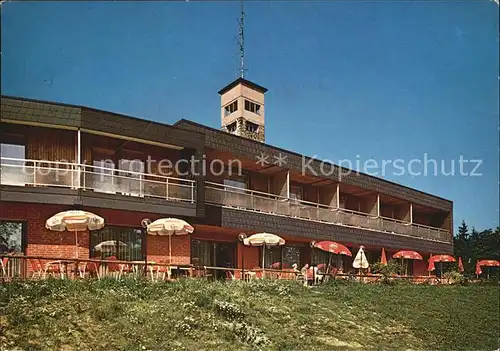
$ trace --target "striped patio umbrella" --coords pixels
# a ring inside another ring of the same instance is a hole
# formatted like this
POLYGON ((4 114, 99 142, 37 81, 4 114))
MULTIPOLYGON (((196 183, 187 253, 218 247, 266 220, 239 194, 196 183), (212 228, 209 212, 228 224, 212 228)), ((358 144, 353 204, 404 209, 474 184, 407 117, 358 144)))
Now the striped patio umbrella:
POLYGON ((275 246, 281 246, 285 244, 285 240, 277 235, 263 232, 264 233, 258 233, 254 234, 247 238, 243 240, 244 245, 251 246, 262 246, 263 250, 262 251, 262 263, 263 275, 266 275, 264 270, 265 266, 265 251, 266 247, 275 246))
POLYGON ((78 231, 95 230, 103 228, 105 222, 103 218, 93 213, 80 210, 70 210, 68 211, 60 212, 47 219, 45 227, 50 230, 62 232, 63 231, 75 232, 75 257, 78 258, 78 231))
POLYGON ((163 218, 155 221, 151 223, 147 226, 147 233, 150 235, 160 235, 162 236, 167 235, 169 238, 169 263, 171 263, 171 236, 175 234, 176 235, 185 235, 190 234, 194 232, 194 228, 190 224, 183 220, 175 218, 163 218))
POLYGON ((104 241, 95 246, 94 248, 96 251, 107 252, 114 251, 118 246, 118 248, 122 247, 123 248, 128 246, 128 245, 120 241, 112 240, 107 240, 109 241, 104 241))
POLYGON ((365 269, 369 267, 369 264, 364 251, 364 246, 360 246, 360 248, 353 262, 353 267, 356 268, 361 269, 365 269))

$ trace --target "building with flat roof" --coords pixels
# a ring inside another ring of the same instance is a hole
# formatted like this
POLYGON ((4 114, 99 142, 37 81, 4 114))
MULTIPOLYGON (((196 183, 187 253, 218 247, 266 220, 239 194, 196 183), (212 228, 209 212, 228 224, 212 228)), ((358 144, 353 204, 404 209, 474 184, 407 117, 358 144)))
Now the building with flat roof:
MULTIPOLYGON (((55 213, 70 209, 83 209, 96 213, 106 220, 105 228, 78 234, 78 254, 80 258, 98 257, 95 246, 104 240, 117 240, 126 244, 117 255, 124 260, 167 260, 169 256, 168 238, 151 235, 146 241, 140 227, 143 218, 175 217, 187 220, 196 229, 190 236, 172 236, 171 263, 221 267, 250 268, 261 266, 262 248, 244 246, 237 238, 240 233, 251 234, 263 231, 278 234, 286 240, 285 246, 266 249, 265 266, 282 267, 324 262, 329 256, 311 248, 310 241, 330 240, 339 242, 354 250, 364 245, 370 261, 378 260, 383 247, 389 255, 401 249, 417 250, 425 259, 410 263, 410 274, 426 273, 426 258, 435 253, 451 254, 453 250, 453 203, 448 200, 375 177, 328 164, 330 172, 322 174, 325 164, 321 161, 266 144, 264 96, 267 89, 240 77, 219 91, 221 98, 221 130, 183 119, 169 125, 80 106, 5 96, 1 98, 1 162, 0 209, 1 233, 14 243, 15 250, 28 255, 55 257, 73 257, 75 244, 73 236, 47 230, 44 222, 55 213)), ((334 265, 347 271, 352 268, 352 257, 335 257, 334 265)))

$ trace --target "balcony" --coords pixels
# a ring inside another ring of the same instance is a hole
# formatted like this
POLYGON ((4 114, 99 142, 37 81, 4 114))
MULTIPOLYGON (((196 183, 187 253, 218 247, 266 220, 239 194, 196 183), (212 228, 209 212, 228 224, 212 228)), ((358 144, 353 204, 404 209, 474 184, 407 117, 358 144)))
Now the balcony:
POLYGON ((129 196, 158 198, 170 201, 179 201, 191 203, 196 203, 195 181, 180 178, 168 177, 125 170, 72 163, 19 159, 1 157, 1 173, 0 184, 5 185, 27 187, 54 187, 74 189, 129 196))
POLYGON ((450 231, 442 229, 397 220, 390 218, 371 216, 364 213, 338 208, 316 203, 291 199, 268 193, 238 188, 216 183, 206 182, 205 197, 205 202, 215 205, 265 213, 277 215, 350 227, 360 228, 393 234, 397 234, 450 243, 451 239, 450 231))

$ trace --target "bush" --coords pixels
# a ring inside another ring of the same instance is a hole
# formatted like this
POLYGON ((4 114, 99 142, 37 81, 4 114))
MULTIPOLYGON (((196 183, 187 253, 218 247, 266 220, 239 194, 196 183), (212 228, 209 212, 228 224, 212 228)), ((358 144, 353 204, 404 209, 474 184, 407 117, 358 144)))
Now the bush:
POLYGON ((449 284, 455 285, 459 284, 463 284, 466 282, 462 274, 456 271, 450 271, 452 272, 448 272, 444 273, 443 277, 448 283, 449 284))
POLYGON ((233 303, 223 301, 215 300, 214 303, 215 309, 218 314, 224 317, 229 320, 239 320, 243 319, 244 315, 244 314, 241 308, 237 305, 233 303))
POLYGON ((383 265, 379 262, 377 262, 371 265, 371 269, 373 273, 378 273, 382 275, 383 277, 382 281, 385 282, 389 282, 390 280, 389 278, 394 275, 399 275, 404 273, 405 271, 405 266, 400 263, 399 261, 391 260, 386 264, 388 265, 383 265))

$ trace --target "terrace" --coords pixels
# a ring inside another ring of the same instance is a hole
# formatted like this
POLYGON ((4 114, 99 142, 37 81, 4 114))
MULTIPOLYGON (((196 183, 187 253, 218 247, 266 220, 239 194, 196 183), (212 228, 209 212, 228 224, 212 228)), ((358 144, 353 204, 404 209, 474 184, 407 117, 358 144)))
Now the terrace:
POLYGON ((194 204, 196 200, 196 182, 192 180, 131 171, 111 168, 107 165, 100 166, 72 163, 1 157, 1 184, 10 186, 31 187, 53 187, 75 189, 111 194, 119 194, 127 196, 157 198, 169 201, 180 201, 194 204))
POLYGON ((410 236, 449 243, 452 238, 449 230, 443 229, 382 216, 373 215, 361 212, 319 203, 286 197, 270 193, 236 187, 213 182, 206 182, 205 193, 205 203, 248 211, 252 211, 287 217, 327 223, 335 225, 354 227, 394 234, 410 236))

